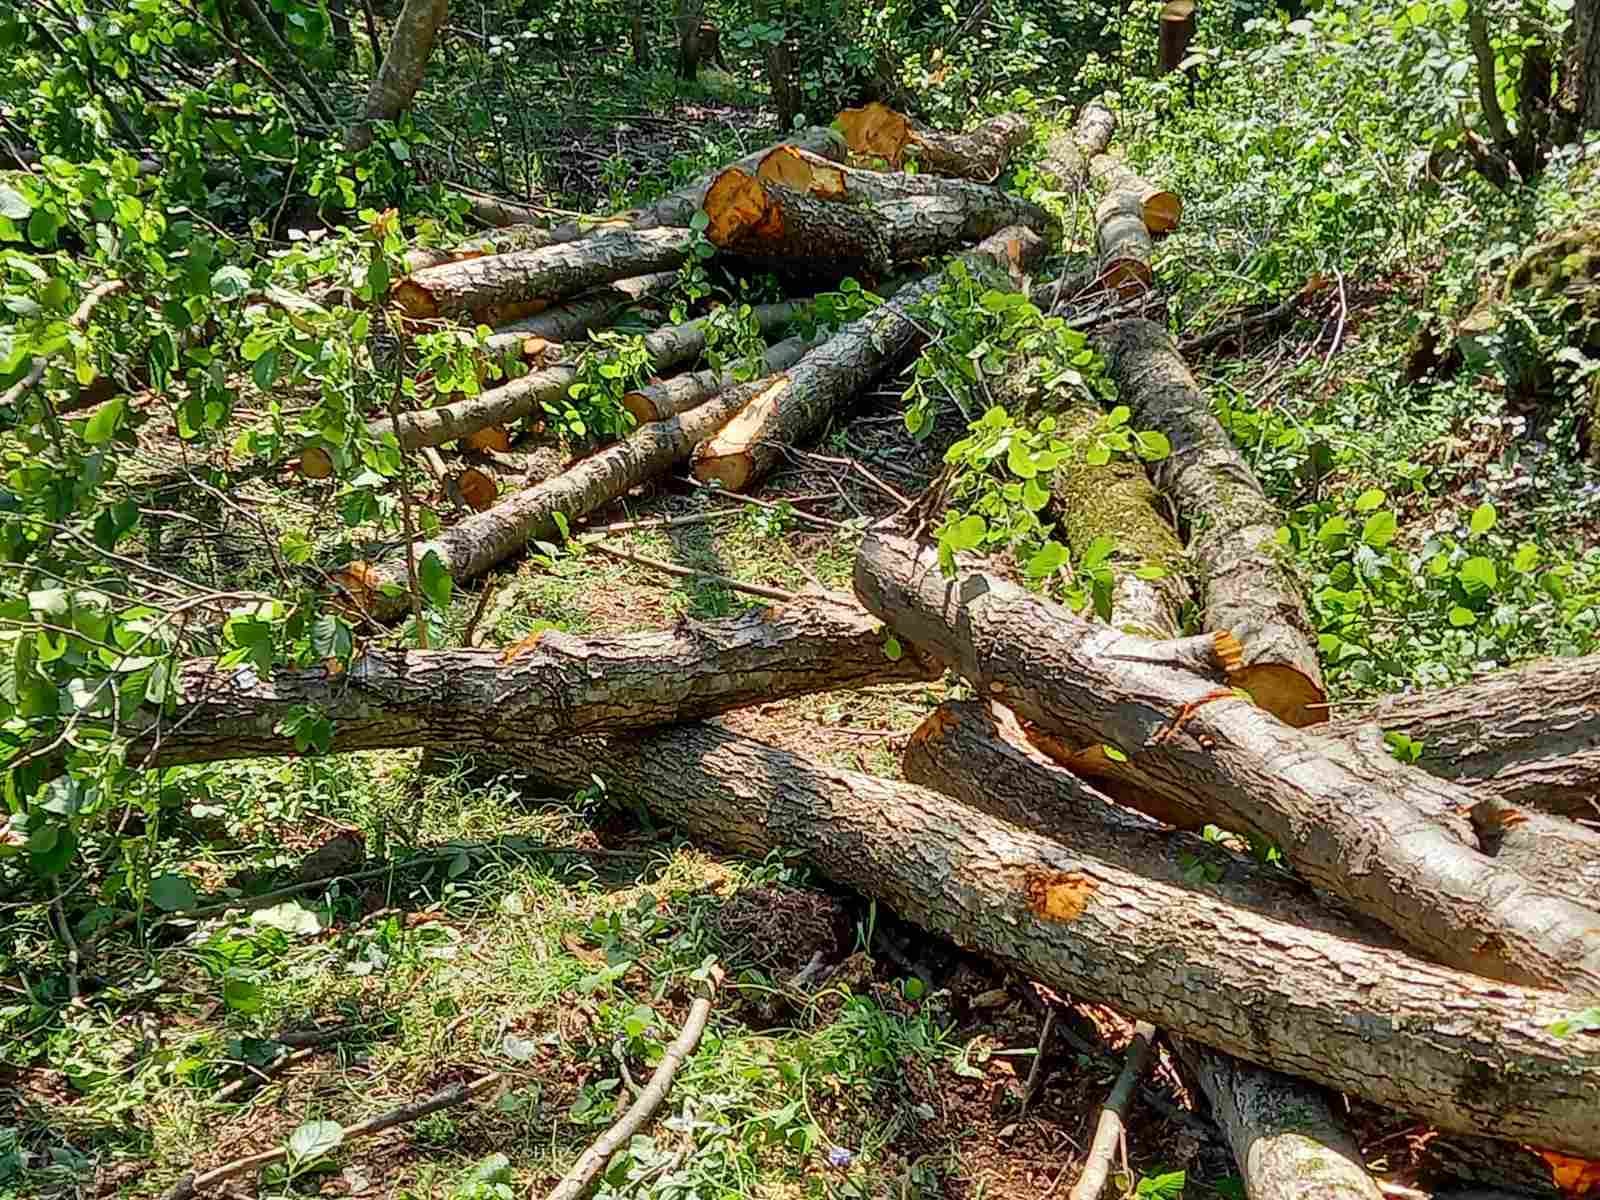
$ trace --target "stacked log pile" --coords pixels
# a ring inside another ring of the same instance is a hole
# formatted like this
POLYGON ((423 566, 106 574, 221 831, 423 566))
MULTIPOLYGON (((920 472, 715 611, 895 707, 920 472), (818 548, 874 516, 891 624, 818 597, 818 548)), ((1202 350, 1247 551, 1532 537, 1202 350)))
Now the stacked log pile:
MULTIPOLYGON (((1275 551, 1278 515, 1209 407, 1165 327, 1134 317, 1093 331, 1136 427, 1163 432, 1173 453, 1152 466, 1066 464, 1052 482, 1052 502, 1074 548, 1108 535, 1133 562, 1159 562, 1161 578, 1118 581, 1109 620, 1090 620, 965 559, 948 576, 914 511, 868 531, 856 556, 855 597, 826 595, 689 629, 592 640, 551 633, 511 651, 370 652, 336 679, 314 670, 259 677, 190 663, 175 711, 148 714, 129 754, 152 765, 293 751, 279 728, 289 707, 315 702, 335 720, 333 750, 427 746, 506 757, 558 789, 603 782, 666 820, 735 852, 802 851, 822 872, 891 906, 902 916, 1075 999, 1109 1006, 1157 1028, 1209 1102, 1253 1197, 1379 1196, 1331 1091, 1398 1109, 1447 1134, 1500 1140, 1508 1155, 1600 1159, 1600 1036, 1557 1032, 1600 997, 1600 839, 1573 821, 1600 788, 1600 660, 1539 664, 1332 723, 1299 583, 1275 551), (939 706, 909 741, 900 781, 841 771, 733 732, 708 718, 784 696, 940 677, 961 676, 980 699, 939 706), (1197 832, 1210 825, 1275 844, 1291 870, 1270 869, 1197 832), (1424 743, 1422 758, 1404 766, 1385 752, 1380 731, 1401 730, 1424 743)), ((774 305, 757 317, 772 346, 752 371, 713 365, 649 383, 626 398, 638 428, 571 466, 418 544, 462 582, 679 464, 727 489, 748 489, 910 355, 927 333, 916 314, 954 260, 1018 290, 1060 230, 1045 210, 994 185, 1033 127, 1010 115, 963 134, 936 133, 876 104, 840 115, 844 140, 814 135, 756 153, 660 204, 585 232, 563 226, 506 251, 428 262, 396 286, 395 303, 414 318, 520 312, 500 345, 581 336, 650 292, 706 238, 721 263, 790 266, 812 277, 916 269, 889 301, 835 331, 796 327, 797 306, 774 305)), ((1152 245, 1180 220, 1180 202, 1108 152, 1116 119, 1090 104, 1073 130, 1049 141, 1037 168, 1060 198, 1096 192, 1097 263, 1073 291, 1120 298, 1153 288, 1152 245)), ((539 369, 469 401, 373 422, 372 436, 431 447, 525 418, 574 379, 569 357, 545 344, 539 369)), ((379 620, 405 611, 406 563, 399 557, 342 571, 349 598, 379 620)), ((996 399, 1069 426, 1097 419, 1092 401, 1061 406, 1021 360, 1008 369, 996 399)), ((704 319, 655 331, 646 341, 657 371, 694 364, 706 347, 704 319)))

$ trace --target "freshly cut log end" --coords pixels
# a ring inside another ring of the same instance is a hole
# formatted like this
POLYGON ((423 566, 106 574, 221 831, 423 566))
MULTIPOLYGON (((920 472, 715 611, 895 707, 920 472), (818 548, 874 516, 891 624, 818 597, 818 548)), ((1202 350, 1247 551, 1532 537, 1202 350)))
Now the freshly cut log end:
POLYGON ((446 483, 447 492, 458 497, 463 504, 476 512, 483 512, 494 506, 499 496, 499 486, 493 474, 481 468, 469 466, 451 476, 446 483))
POLYGON ((845 200, 848 196, 846 173, 841 167, 817 156, 809 156, 798 148, 790 145, 783 145, 775 148, 762 159, 756 171, 757 178, 764 182, 774 183, 827 200, 845 200))
POLYGON ((852 153, 886 159, 891 166, 899 167, 912 134, 910 122, 906 117, 880 102, 873 102, 862 107, 842 110, 837 116, 836 124, 852 153))
POLYGON ((303 478, 318 480, 330 478, 335 470, 332 458, 328 451, 318 446, 308 446, 302 452, 300 457, 299 472, 303 478))
POLYGON ((486 451, 505 452, 510 450, 511 442, 509 433, 503 425, 492 425, 468 434, 461 441, 462 447, 467 450, 482 452, 486 451))
POLYGON ((1117 157, 1101 154, 1090 161, 1090 175, 1105 194, 1131 193, 1133 199, 1122 202, 1130 208, 1135 202, 1148 233, 1158 236, 1170 233, 1178 227, 1182 212, 1182 201, 1175 193, 1152 185, 1129 168, 1117 157))
POLYGON ((748 486, 755 476, 753 453, 764 437, 764 429, 774 421, 779 402, 792 386, 791 377, 785 373, 768 380, 765 386, 752 397, 748 405, 718 434, 697 448, 693 463, 693 474, 697 480, 736 492, 748 486))
POLYGON ((1104 198, 1096 210, 1097 240, 1099 264, 1098 284, 1103 289, 1125 299, 1133 299, 1149 291, 1155 282, 1152 266, 1153 246, 1137 196, 1131 193, 1111 193, 1104 198))
POLYGON ((710 221, 705 235, 718 248, 740 255, 809 265, 831 265, 835 273, 862 270, 877 274, 887 270, 891 262, 890 241, 877 214, 868 208, 833 203, 776 183, 767 183, 737 167, 721 174, 706 193, 705 211, 710 221))
POLYGON ((1257 704, 1290 725, 1299 729, 1324 723, 1329 719, 1325 693, 1319 684, 1300 669, 1285 663, 1258 662, 1253 665, 1242 667, 1230 677, 1234 684, 1249 693, 1257 704))

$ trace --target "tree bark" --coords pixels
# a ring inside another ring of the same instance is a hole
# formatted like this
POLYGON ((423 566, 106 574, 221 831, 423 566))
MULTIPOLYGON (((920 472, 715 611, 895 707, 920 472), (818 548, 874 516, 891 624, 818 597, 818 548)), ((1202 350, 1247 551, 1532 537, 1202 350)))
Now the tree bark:
POLYGON ((1095 210, 1099 287, 1122 298, 1133 299, 1153 289, 1154 278, 1152 266, 1153 246, 1144 220, 1143 209, 1138 192, 1112 190, 1103 195, 1095 210))
POLYGON ((1166 75, 1178 70, 1186 56, 1195 31, 1195 0, 1169 0, 1163 6, 1159 15, 1158 75, 1166 75))
POLYGON ((1090 165, 1090 176, 1104 193, 1133 193, 1144 225, 1150 235, 1163 235, 1175 231, 1181 219, 1182 203, 1177 194, 1154 186, 1133 171, 1120 159, 1108 154, 1101 154, 1092 159, 1090 165))
POLYGON ((362 119, 352 126, 346 138, 346 149, 353 152, 365 149, 372 143, 374 122, 395 120, 410 104, 423 79, 438 31, 447 22, 448 0, 406 0, 394 26, 388 50, 369 90, 362 119))
POLYGON ((1576 0, 1572 10, 1572 25, 1562 72, 1561 103, 1567 114, 1572 136, 1579 139, 1584 132, 1600 129, 1600 0, 1576 0))
POLYGON ((1055 189, 1070 193, 1086 188, 1090 178, 1090 164, 1095 157, 1105 152, 1115 131, 1116 119, 1113 112, 1097 102, 1089 102, 1081 111, 1075 127, 1070 131, 1059 131, 1049 139, 1044 156, 1038 165, 1039 172, 1054 184, 1055 189))
POLYGON ((830 203, 781 185, 765 183, 741 168, 724 171, 707 192, 704 209, 710 221, 705 234, 712 244, 730 253, 767 261, 807 265, 836 277, 863 272, 878 275, 886 273, 891 263, 890 245, 879 216, 870 208, 830 203))
POLYGON ((1188 550, 1199 570, 1202 629, 1233 632, 1242 646, 1242 665, 1230 681, 1250 692, 1261 706, 1294 726, 1326 722, 1327 714, 1315 639, 1295 575, 1275 538, 1281 519, 1228 434, 1217 421, 1165 329, 1149 321, 1135 319, 1112 324, 1101 336, 1110 372, 1137 428, 1161 431, 1171 441, 1171 456, 1152 467, 1158 487, 1171 497, 1189 534, 1188 550))
MULTIPOLYGON (((473 515, 415 549, 419 561, 430 551, 436 553, 454 581, 461 584, 521 550, 530 539, 556 536, 556 513, 572 522, 687 459, 696 445, 719 430, 747 403, 758 401, 765 391, 785 384, 781 375, 734 388, 679 416, 641 426, 623 439, 572 466, 565 473, 516 494, 489 511, 473 515)), ((403 561, 388 561, 375 566, 359 562, 346 567, 335 578, 353 602, 379 620, 393 619, 404 610, 403 581, 405 574, 403 561)))
POLYGON ((1497 860, 1579 904, 1600 910, 1600 834, 1566 818, 1519 808, 1498 797, 1489 796, 1473 807, 1471 815, 1481 848, 1497 860))
POLYGON ((1225 825, 1252 831, 1272 842, 1309 882, 1391 929, 1425 954, 1488 978, 1600 992, 1600 924, 1594 912, 1549 893, 1472 847, 1473 833, 1462 818, 1472 801, 1461 789, 1396 764, 1379 747, 1370 753, 1284 725, 1261 708, 1177 661, 1178 643, 1152 642, 1093 625, 998 578, 971 572, 945 581, 933 550, 876 534, 865 541, 856 560, 855 587, 866 606, 912 642, 951 665, 986 695, 1076 746, 1108 746, 1103 776, 1135 791, 1207 808, 1225 825))
POLYGON ((1453 687, 1382 699, 1369 711, 1334 722, 1328 732, 1346 737, 1373 728, 1405 735, 1422 747, 1417 767, 1514 805, 1535 807, 1558 815, 1590 819, 1600 816, 1600 654, 1588 657, 1534 662, 1453 687))
POLYGON ((487 233, 473 236, 451 247, 415 247, 404 255, 403 264, 409 273, 462 260, 538 248, 550 244, 550 233, 543 225, 531 223, 517 223, 498 227, 487 233))
MULTIPOLYGON (((624 396, 623 403, 639 424, 662 420, 690 410, 718 393, 737 385, 740 381, 734 368, 718 370, 713 368, 684 374, 656 382, 624 396)), ((769 375, 791 368, 802 356, 821 342, 821 338, 792 337, 769 347, 762 359, 762 374, 769 375)))
POLYGON ((630 25, 630 37, 635 67, 641 71, 648 71, 652 64, 652 55, 646 31, 644 4, 640 3, 633 10, 630 25))
POLYGON ((501 326, 488 339, 489 350, 495 353, 517 351, 528 338, 536 337, 557 344, 581 338, 592 330, 607 327, 629 308, 650 297, 669 291, 677 279, 677 272, 665 271, 613 282, 592 293, 577 297, 533 316, 501 326))
POLYGON ((692 251, 694 233, 685 228, 623 229, 601 232, 583 241, 454 262, 418 271, 395 283, 390 295, 407 317, 419 319, 471 316, 487 324, 498 324, 497 313, 505 306, 538 302, 545 307, 556 300, 597 285, 680 266, 692 251))
POLYGON ((897 168, 909 153, 922 171, 988 183, 999 177, 1015 150, 1031 136, 1032 124, 1022 114, 1010 113, 994 117, 962 134, 915 128, 907 118, 877 101, 863 107, 841 111, 836 119, 851 150, 871 157, 881 157, 897 168))
MULTIPOLYGON (((695 214, 702 209, 707 192, 714 181, 727 170, 736 168, 752 172, 775 147, 767 146, 708 173, 641 208, 628 210, 607 217, 569 221, 555 227, 551 232, 552 242, 574 241, 588 236, 598 229, 621 227, 640 229, 689 226, 695 214)), ((780 144, 797 146, 815 154, 837 160, 843 158, 844 146, 839 136, 825 127, 814 126, 791 134, 780 144)))
POLYGON ((525 742, 546 737, 572 738, 694 719, 787 696, 933 678, 939 673, 909 648, 895 661, 885 654, 886 631, 848 596, 807 594, 795 602, 663 631, 581 637, 549 629, 503 650, 367 651, 343 672, 281 669, 263 678, 247 667, 219 670, 213 660, 191 660, 178 672, 176 708, 168 714, 146 711, 128 752, 128 761, 158 766, 295 753, 293 738, 280 732, 281 721, 302 706, 312 706, 333 722, 331 752, 525 742))
MULTIPOLYGON (((731 491, 742 491, 766 473, 781 457, 783 447, 809 437, 835 410, 876 378, 916 343, 921 331, 907 314, 924 298, 936 292, 943 274, 934 274, 902 291, 881 307, 846 326, 828 342, 808 354, 795 368, 777 377, 778 384, 696 451, 693 471, 698 480, 717 483, 731 491)), ((1005 266, 1013 270, 1038 258, 1043 252, 1043 241, 1030 231, 1020 227, 1003 230, 961 257, 971 267, 986 263, 1005 266)))
MULTIPOLYGON (((555 363, 472 397, 444 405, 402 414, 398 422, 386 417, 369 422, 368 430, 375 440, 394 433, 403 449, 444 444, 493 425, 505 425, 536 412, 544 402, 558 400, 576 379, 575 366, 555 363)), ((657 372, 697 359, 705 348, 706 318, 699 318, 681 325, 664 327, 644 336, 644 345, 657 372)), ((781 327, 793 318, 800 306, 787 301, 781 304, 756 306, 755 318, 764 331, 781 327)))
POLYGON ((1154 882, 909 785, 826 767, 713 726, 690 724, 591 746, 564 739, 523 742, 514 753, 520 764, 560 789, 589 786, 597 774, 614 795, 634 797, 658 817, 730 850, 760 856, 779 848, 801 852, 835 882, 860 889, 910 920, 1066 993, 1107 1005, 1259 1064, 1416 1114, 1437 1127, 1540 1142, 1575 1153, 1600 1153, 1600 1046, 1592 1039, 1557 1039, 1547 1029, 1583 1003, 1571 996, 1487 981, 1390 950, 1349 942, 1209 900, 1203 890, 1154 882))
POLYGON ((679 0, 675 21, 678 38, 677 72, 680 79, 693 80, 698 76, 699 60, 698 31, 704 6, 704 0, 679 0))
POLYGON ((765 53, 765 62, 774 105, 777 112, 779 130, 784 131, 792 129, 802 114, 802 93, 794 78, 794 53, 786 40, 767 46, 765 53))
POLYGON ((1177 1050, 1206 1095, 1214 1118, 1222 1130, 1240 1168, 1249 1200, 1381 1200, 1383 1194, 1368 1172, 1354 1138, 1335 1117, 1326 1097, 1297 1079, 1244 1064, 1180 1037, 1174 1039, 1177 1050))

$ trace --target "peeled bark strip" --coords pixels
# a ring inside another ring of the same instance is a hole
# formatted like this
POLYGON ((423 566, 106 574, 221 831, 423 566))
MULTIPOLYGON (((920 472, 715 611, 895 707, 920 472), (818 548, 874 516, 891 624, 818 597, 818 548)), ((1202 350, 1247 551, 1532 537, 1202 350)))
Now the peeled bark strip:
POLYGON ((1101 338, 1111 376, 1136 428, 1161 431, 1171 442, 1171 455, 1152 467, 1158 487, 1172 498, 1189 533, 1189 552, 1199 571, 1203 630, 1232 632, 1242 645, 1242 666, 1230 681, 1250 692, 1258 704, 1291 725, 1304 726, 1328 720, 1315 638, 1294 573, 1276 539, 1280 516, 1194 381, 1165 328, 1146 320, 1132 319, 1109 326, 1101 338))
POLYGON ((1326 1098, 1296 1079, 1247 1065, 1176 1037, 1177 1049, 1209 1100, 1213 1116, 1231 1147, 1251 1200, 1381 1200, 1383 1194, 1369 1173, 1353 1137, 1336 1118, 1326 1098))
MULTIPOLYGON (((1099 466, 1084 461, 1080 452, 1057 467, 1049 481, 1054 513, 1063 539, 1076 560, 1081 559, 1098 537, 1109 537, 1118 546, 1109 562, 1114 572, 1110 622, 1120 629, 1157 639, 1178 637, 1181 609, 1192 597, 1183 547, 1166 517, 1149 477, 1140 463, 1121 457, 1099 466), (1166 573, 1159 579, 1141 579, 1135 572, 1142 567, 1158 568, 1166 573)), ((1089 440, 1104 416, 1098 406, 1079 398, 1047 397, 1037 363, 1011 363, 1004 378, 990 388, 997 402, 1030 421, 1048 415, 1056 419, 1056 434, 1070 443, 1089 440)))
POLYGON ((1103 153, 1090 161, 1090 176, 1104 193, 1131 193, 1136 197, 1143 223, 1151 235, 1169 234, 1177 228, 1181 218, 1182 203, 1177 194, 1157 187, 1149 183, 1129 168, 1120 159, 1103 153))
POLYGON ((1097 102, 1090 102, 1084 106, 1073 130, 1057 132, 1048 140, 1044 156, 1036 168, 1059 189, 1069 193, 1083 189, 1089 182, 1091 161, 1108 148, 1116 127, 1116 118, 1113 112, 1097 102))
POLYGON ((1586 657, 1533 662, 1457 686, 1379 700, 1370 711, 1334 722, 1329 731, 1345 736, 1370 727, 1404 734, 1422 746, 1418 767, 1476 790, 1490 792, 1508 803, 1581 819, 1600 820, 1600 654, 1586 657))
MULTIPOLYGON (((377 440, 393 432, 404 449, 443 444, 490 426, 507 424, 538 411, 543 403, 558 400, 577 377, 574 366, 555 363, 481 393, 446 405, 401 414, 398 424, 387 417, 369 422, 369 433, 377 440)), ((699 318, 681 325, 664 327, 644 336, 644 344, 655 370, 663 371, 697 358, 705 348, 706 318, 699 318)), ((755 306, 754 317, 764 332, 787 324, 801 308, 800 304, 785 302, 780 304, 755 306)))
POLYGON ((962 134, 915 128, 906 117, 878 101, 862 107, 840 111, 836 120, 850 149, 855 153, 883 158, 897 168, 909 152, 923 171, 991 183, 1007 165, 1013 152, 1031 136, 1031 123, 1022 114, 1010 113, 994 117, 962 134))
POLYGON ((874 535, 865 540, 856 560, 855 587, 865 605, 907 639, 956 668, 984 694, 1076 746, 1110 746, 1103 775, 1132 790, 1215 811, 1219 824, 1253 831, 1275 844, 1307 881, 1391 929, 1425 954, 1489 978, 1600 992, 1600 922, 1595 912, 1555 896, 1473 848, 1462 817, 1473 801, 1462 790, 1388 759, 1287 726, 1230 689, 1175 661, 1171 647, 1090 623, 1001 579, 973 572, 946 581, 934 553, 899 538, 874 535))
POLYGON ((723 172, 707 192, 704 210, 711 221, 706 230, 707 239, 720 249, 743 256, 820 267, 840 276, 854 272, 885 273, 891 263, 889 244, 879 218, 871 209, 830 203, 779 184, 765 183, 749 172, 736 168, 723 172))
POLYGON ((643 230, 612 230, 578 242, 452 262, 413 273, 395 284, 390 294, 406 316, 419 319, 473 315, 492 317, 495 310, 538 302, 545 307, 556 300, 600 284, 680 266, 689 255, 695 235, 684 227, 643 230))
POLYGON ((1137 193, 1129 191, 1113 191, 1104 195, 1095 210, 1096 232, 1100 286, 1124 298, 1134 298, 1153 288, 1154 277, 1151 262, 1153 247, 1144 219, 1143 208, 1137 193))
MULTIPOLYGON (((743 490, 766 473, 781 457, 782 447, 805 439, 821 426, 835 409, 872 382, 920 338, 918 326, 907 316, 919 302, 936 291, 943 275, 936 274, 904 289, 881 307, 846 326, 828 342, 807 354, 795 368, 775 378, 782 382, 750 406, 695 452, 694 476, 703 482, 714 482, 731 491, 743 490)), ((961 257, 970 264, 992 263, 1015 270, 1041 256, 1044 242, 1026 228, 1016 227, 1001 231, 961 257)))
POLYGON ((338 675, 319 669, 279 670, 263 678, 245 667, 219 671, 213 660, 192 660, 179 671, 175 712, 150 716, 128 752, 128 761, 158 766, 294 753, 294 740, 279 731, 281 721, 299 706, 312 705, 334 722, 332 752, 488 743, 516 744, 544 737, 573 737, 694 719, 785 696, 932 678, 937 673, 912 651, 892 662, 884 651, 886 632, 848 596, 808 593, 795 602, 672 630, 582 637, 548 629, 504 650, 369 651, 338 675))
MULTIPOLYGON (((416 545, 417 560, 434 551, 458 585, 521 550, 530 539, 553 537, 557 531, 555 514, 562 514, 571 522, 687 459, 696 445, 717 431, 745 406, 775 387, 787 386, 782 375, 734 388, 677 417, 644 425, 613 445, 576 464, 562 474, 516 494, 489 511, 468 517, 436 538, 416 545)), ((378 620, 389 620, 405 611, 406 563, 401 558, 376 565, 350 564, 334 577, 351 600, 378 620)))
POLYGON ((372 143, 374 122, 393 121, 409 106, 422 81, 437 33, 447 20, 448 0, 406 0, 395 22, 389 46, 367 96, 362 119, 350 129, 346 142, 347 151, 365 150, 372 143))
POLYGON ((777 848, 802 852, 831 879, 876 898, 900 915, 1063 992, 1101 1003, 1265 1066, 1415 1114, 1437 1127, 1545 1143, 1575 1153, 1600 1153, 1600 1040, 1557 1039, 1548 1027, 1584 1004, 1573 996, 1491 982, 1399 953, 1334 938, 1207 899, 1203 890, 1153 882, 910 785, 826 767, 714 726, 690 724, 592 746, 565 739, 527 740, 513 752, 523 766, 560 788, 587 787, 598 774, 614 794, 635 797, 659 818, 732 851, 761 856, 777 848))
MULTIPOLYGON (((707 173, 645 206, 604 217, 565 222, 551 230, 552 242, 575 241, 607 228, 649 229, 663 226, 687 227, 702 208, 710 186, 726 170, 735 168, 754 173, 760 163, 776 147, 768 146, 707 173)), ((791 135, 779 144, 795 146, 813 154, 837 160, 843 158, 844 146, 839 136, 825 127, 814 126, 791 135)))
MULTIPOLYGON (((625 395, 622 403, 640 424, 661 420, 688 411, 720 392, 737 385, 739 380, 733 368, 720 370, 712 369, 689 373, 666 379, 625 395)), ((793 337, 771 346, 762 357, 763 374, 768 375, 785 370, 799 361, 806 352, 820 343, 821 338, 793 337)))

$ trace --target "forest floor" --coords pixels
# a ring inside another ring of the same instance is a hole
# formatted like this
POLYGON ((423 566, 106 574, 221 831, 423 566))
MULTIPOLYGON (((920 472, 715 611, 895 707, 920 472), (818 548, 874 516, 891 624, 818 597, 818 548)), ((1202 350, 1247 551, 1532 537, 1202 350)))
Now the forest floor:
MULTIPOLYGON (((336 839, 383 873, 241 921, 166 924, 155 942, 106 936, 84 978, 97 1000, 25 1026, 22 1004, 3 1009, 0 1036, 30 1050, 31 1067, 0 1067, 0 1086, 15 1102, 19 1145, 33 1152, 27 1194, 156 1196, 182 1174, 275 1146, 309 1119, 352 1120, 494 1070, 506 1083, 487 1101, 442 1112, 347 1150, 332 1169, 264 1185, 261 1195, 449 1196, 474 1163, 495 1152, 509 1156, 518 1195, 541 1194, 607 1124, 685 1019, 699 968, 713 958, 728 972, 706 1037, 614 1187, 617 1195, 1029 1199, 1067 1195, 1129 1035, 1129 1023, 1093 1004, 1071 1004, 1045 1048, 1031 1102, 1021 1103, 1039 1045, 1042 1008, 1028 980, 1008 976, 777 857, 756 864, 693 845, 611 805, 601 789, 548 798, 459 764, 398 752, 185 769, 167 779, 187 813, 174 831, 174 866, 207 890, 291 875, 303 858, 336 839), (342 1032, 271 1070, 275 1034, 312 1027, 342 1032), (254 984, 225 999, 223 969, 254 984)), ((1422 263, 1338 278, 1288 326, 1194 364, 1272 491, 1311 532, 1298 560, 1310 579, 1337 573, 1343 544, 1319 531, 1377 488, 1402 517, 1399 543, 1419 555, 1435 534, 1465 529, 1484 501, 1501 500, 1496 546, 1565 540, 1576 586, 1586 586, 1599 514, 1587 468, 1528 443, 1498 397, 1472 386, 1413 389, 1404 376, 1414 316, 1435 298, 1422 263)), ((886 514, 921 491, 959 427, 953 413, 927 442, 905 433, 899 383, 886 380, 849 419, 753 493, 767 508, 671 483, 594 515, 591 526, 717 511, 704 523, 615 531, 616 547, 696 569, 791 591, 814 585, 848 590, 855 535, 834 524, 886 514)), ((582 632, 642 630, 764 603, 714 582, 673 579, 592 552, 510 564, 456 599, 450 626, 459 635, 488 585, 482 644, 506 646, 543 627, 582 632)), ((1411 681, 1424 658, 1458 674, 1580 640, 1585 621, 1566 611, 1533 614, 1514 640, 1490 646, 1438 638, 1426 583, 1369 605, 1369 621, 1334 632, 1329 679, 1343 702, 1411 681)), ((733 714, 737 728, 852 769, 894 775, 905 738, 934 703, 960 690, 944 683, 809 697, 733 714)), ((1163 1055, 1132 1105, 1120 1194, 1242 1196, 1225 1145, 1163 1055)), ((262 537, 316 524, 331 502, 314 484, 289 478, 251 482, 234 497, 255 517, 197 544, 174 516, 170 552, 223 579, 260 565, 262 537)), ((1420 1130, 1393 1115, 1357 1115, 1368 1158, 1402 1184, 1414 1179, 1420 1130)), ((603 205, 620 199, 594 180, 566 203, 603 205)), ((157 467, 171 446, 153 426, 146 452, 157 467)), ((250 1175, 218 1194, 256 1194, 250 1175)), ((18 996, 49 981, 3 980, 18 996)))

